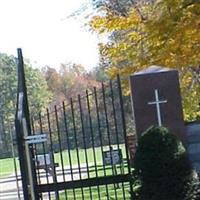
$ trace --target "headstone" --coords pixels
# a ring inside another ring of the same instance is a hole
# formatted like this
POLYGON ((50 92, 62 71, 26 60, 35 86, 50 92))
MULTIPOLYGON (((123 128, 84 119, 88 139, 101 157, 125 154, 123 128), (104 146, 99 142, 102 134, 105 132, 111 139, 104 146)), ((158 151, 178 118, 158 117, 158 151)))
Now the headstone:
POLYGON ((181 100, 178 71, 173 69, 163 68, 159 66, 152 66, 134 74, 130 77, 130 81, 134 113, 135 117, 135 121, 136 131, 137 137, 140 137, 143 132, 148 128, 153 125, 164 126, 168 128, 171 132, 175 134, 183 141, 185 141, 185 131, 183 117, 181 100))
POLYGON ((122 153, 121 149, 111 149, 107 151, 104 151, 103 154, 103 164, 106 165, 113 165, 120 164, 122 161, 122 153))

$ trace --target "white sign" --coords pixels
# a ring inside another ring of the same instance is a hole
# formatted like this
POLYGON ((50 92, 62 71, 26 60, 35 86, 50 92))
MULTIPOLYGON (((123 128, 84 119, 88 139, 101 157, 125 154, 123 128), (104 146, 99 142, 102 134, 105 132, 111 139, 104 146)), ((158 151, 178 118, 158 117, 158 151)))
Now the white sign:
POLYGON ((45 134, 41 134, 37 135, 32 135, 25 137, 26 143, 29 144, 33 144, 45 142, 47 141, 47 135, 45 134))
POLYGON ((111 165, 120 164, 122 161, 122 154, 121 149, 117 149, 115 150, 107 151, 103 152, 103 161, 104 165, 111 165))
POLYGON ((43 154, 39 155, 36 155, 35 158, 37 166, 41 166, 50 165, 51 163, 50 154, 43 154))

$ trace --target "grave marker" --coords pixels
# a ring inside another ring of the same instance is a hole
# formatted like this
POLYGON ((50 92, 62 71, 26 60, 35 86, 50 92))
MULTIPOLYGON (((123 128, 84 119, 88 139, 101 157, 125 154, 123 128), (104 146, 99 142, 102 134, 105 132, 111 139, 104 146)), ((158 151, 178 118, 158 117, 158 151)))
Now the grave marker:
POLYGON ((103 154, 103 164, 106 165, 113 165, 120 164, 122 161, 122 154, 121 149, 110 149, 112 150, 104 151, 103 154))

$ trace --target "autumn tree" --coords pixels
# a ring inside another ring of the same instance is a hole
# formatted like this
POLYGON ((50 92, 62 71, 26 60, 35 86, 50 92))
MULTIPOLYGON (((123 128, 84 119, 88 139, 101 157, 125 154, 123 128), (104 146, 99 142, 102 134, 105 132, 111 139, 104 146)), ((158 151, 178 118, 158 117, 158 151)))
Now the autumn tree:
MULTIPOLYGON (((61 64, 61 65, 58 71, 49 67, 43 68, 43 73, 48 84, 49 88, 53 94, 53 99, 50 106, 50 109, 54 110, 56 104, 59 109, 63 102, 64 102, 68 128, 69 132, 69 148, 74 149, 77 143, 80 148, 83 148, 84 146, 82 137, 78 137, 76 141, 74 137, 74 119, 76 122, 76 133, 82 135, 82 131, 80 117, 80 108, 78 100, 78 95, 80 95, 82 108, 82 114, 84 115, 83 124, 86 133, 87 143, 87 147, 91 147, 92 142, 89 123, 89 117, 93 117, 93 121, 96 125, 98 120, 94 121, 96 114, 96 112, 89 113, 87 105, 87 99, 86 95, 88 94, 90 103, 90 109, 93 110, 95 109, 94 98, 90 98, 91 94, 94 90, 94 86, 98 89, 101 85, 100 81, 95 80, 95 76, 94 73, 90 73, 86 71, 82 65, 70 63, 65 64, 61 64), (73 103, 73 117, 72 115, 72 111, 71 100, 73 103)), ((65 126, 65 119, 60 115, 59 122, 61 126, 65 126)), ((55 137, 55 143, 59 141, 56 138, 57 134, 53 133, 55 137)), ((63 133, 61 137, 65 137, 67 133, 63 133)), ((97 124, 94 128, 97 129, 97 124)), ((93 132, 98 133, 98 130, 93 132)))
POLYGON ((54 105, 58 104, 63 101, 64 97, 65 96, 61 93, 60 89, 61 90, 60 88, 62 87, 62 82, 60 74, 57 72, 55 68, 52 68, 48 66, 44 67, 43 66, 42 71, 43 75, 47 83, 48 87, 48 89, 52 92, 53 96, 52 95, 51 103, 52 101, 54 105))
POLYGON ((47 82, 49 89, 53 94, 53 98, 52 103, 53 105, 57 105, 62 103, 62 101, 66 101, 69 102, 71 97, 72 98, 77 98, 78 93, 82 96, 83 95, 85 95, 85 89, 92 90, 94 86, 95 87, 99 87, 100 83, 97 79, 96 81, 96 76, 92 73, 87 72, 83 66, 79 64, 69 63, 65 64, 62 64, 57 72, 56 69, 47 66, 42 69, 43 73, 44 76, 47 82))
POLYGON ((185 118, 187 120, 192 120, 200 117, 200 65, 199 61, 200 53, 200 33, 199 29, 200 19, 200 5, 199 1, 193 0, 157 0, 153 1, 142 1, 142 3, 137 3, 133 5, 125 16, 116 14, 109 9, 103 9, 100 15, 93 17, 90 23, 93 30, 100 34, 110 34, 109 42, 100 44, 100 54, 106 61, 108 75, 112 78, 118 73, 119 73, 125 77, 129 76, 130 74, 154 64, 177 69, 180 73, 180 78, 185 118), (112 37, 113 33, 116 37, 112 37))
MULTIPOLYGON (((53 100, 51 104, 50 109, 54 110, 56 104, 58 111, 59 121, 60 127, 64 126, 64 119, 62 114, 59 109, 61 104, 63 100, 65 104, 65 111, 67 120, 67 124, 69 132, 69 148, 73 149, 76 145, 74 137, 73 127, 74 119, 76 123, 76 129, 77 135, 81 135, 77 139, 77 144, 80 148, 87 148, 92 147, 93 139, 94 137, 94 146, 100 146, 99 131, 99 124, 102 124, 101 129, 102 142, 104 145, 108 145, 108 132, 105 119, 106 119, 105 115, 107 116, 109 125, 109 131, 112 143, 116 143, 116 128, 114 124, 113 110, 115 105, 115 110, 117 118, 120 121, 121 117, 120 110, 116 108, 119 104, 119 92, 117 88, 118 87, 115 81, 113 81, 112 90, 113 88, 112 94, 111 92, 109 78, 105 74, 101 68, 96 68, 89 72, 86 71, 83 66, 76 64, 62 64, 58 71, 49 67, 44 68, 43 72, 48 85, 53 94, 53 100), (82 136, 82 129, 81 125, 82 123, 85 131, 85 137, 87 141, 86 147, 84 147, 84 144, 82 136), (84 117, 82 122, 80 118, 80 107, 78 99, 78 95, 80 95, 82 111, 81 112, 84 117), (97 117, 97 110, 94 91, 96 91, 99 116, 99 120, 97 117), (71 97, 73 104, 73 118, 72 116, 71 101, 71 97), (102 83, 100 82, 104 82, 104 93, 103 95, 102 83), (105 107, 104 103, 106 103, 106 115, 105 112, 105 107), (91 126, 92 130, 93 133, 91 133, 91 126), (89 108, 87 107, 89 102, 89 108), (114 105, 111 103, 115 102, 114 105)), ((126 108, 127 126, 131 133, 132 121, 132 111, 131 107, 129 103, 129 97, 124 98, 124 107, 126 108)), ((119 134, 118 135, 120 142, 123 142, 122 128, 121 121, 117 125, 119 134)), ((53 131, 54 139, 55 143, 58 142, 57 133, 53 131)), ((61 133, 61 137, 65 138, 65 133, 61 133)))

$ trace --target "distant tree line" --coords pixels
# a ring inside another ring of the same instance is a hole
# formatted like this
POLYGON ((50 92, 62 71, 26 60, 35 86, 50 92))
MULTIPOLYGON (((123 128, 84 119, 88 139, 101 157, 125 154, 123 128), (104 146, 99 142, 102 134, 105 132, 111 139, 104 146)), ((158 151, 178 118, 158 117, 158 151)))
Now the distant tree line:
MULTIPOLYGON (((88 72, 81 65, 69 63, 65 64, 61 64, 60 69, 58 70, 48 66, 42 68, 42 70, 36 69, 25 59, 25 66, 26 80, 31 118, 35 120, 38 119, 40 113, 44 117, 47 107, 50 111, 54 111, 55 105, 60 111, 63 102, 65 102, 68 119, 69 127, 70 148, 74 148, 75 144, 70 104, 71 98, 73 99, 74 105, 77 134, 81 136, 82 132, 80 121, 80 116, 78 103, 78 94, 81 97, 83 106, 84 126, 87 139, 87 148, 92 146, 91 126, 89 119, 91 116, 92 120, 92 129, 94 136, 94 145, 99 147, 98 122, 96 115, 94 95, 94 88, 96 88, 98 95, 99 107, 101 119, 101 130, 103 137, 103 143, 108 145, 107 130, 108 132, 105 122, 105 116, 102 98, 102 82, 104 82, 106 88, 105 91, 108 116, 110 125, 109 129, 112 141, 114 142, 115 132, 113 117, 111 92, 107 86, 109 84, 109 80, 104 72, 103 68, 96 67, 92 71, 88 72), (90 106, 91 112, 89 117, 86 99, 86 89, 89 95, 90 106)), ((0 135, 0 149, 2 153, 0 157, 4 157, 11 153, 10 150, 10 132, 14 132, 14 117, 16 110, 17 84, 17 74, 16 59, 14 56, 10 56, 6 54, 0 54, 0 135)), ((129 97, 125 97, 126 114, 131 122, 132 116, 131 107, 129 103, 129 97)), ((64 138, 66 134, 64 130, 64 122, 61 116, 63 114, 59 111, 59 122, 62 130, 62 137, 64 138)), ((58 143, 58 137, 55 129, 53 136, 55 147, 58 143)), ((84 148, 83 140, 80 136, 77 142, 80 148, 84 148)), ((114 92, 114 98, 116 98, 118 94, 114 92)), ((118 112, 117 114, 119 119, 120 112, 118 112)), ((65 144, 66 147, 66 141, 62 140, 65 144)), ((55 113, 54 115, 54 123, 55 121, 55 113)), ((123 137, 120 134, 120 139, 123 137)))

